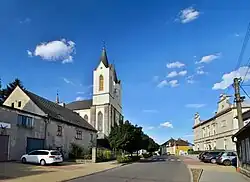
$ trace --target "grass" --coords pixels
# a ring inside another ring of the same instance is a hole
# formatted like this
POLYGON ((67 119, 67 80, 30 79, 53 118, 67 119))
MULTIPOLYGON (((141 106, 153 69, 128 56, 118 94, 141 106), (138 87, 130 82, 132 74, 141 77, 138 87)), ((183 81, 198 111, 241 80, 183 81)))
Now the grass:
POLYGON ((193 177, 193 182, 199 182, 202 171, 202 169, 197 169, 191 168, 191 170, 193 177))

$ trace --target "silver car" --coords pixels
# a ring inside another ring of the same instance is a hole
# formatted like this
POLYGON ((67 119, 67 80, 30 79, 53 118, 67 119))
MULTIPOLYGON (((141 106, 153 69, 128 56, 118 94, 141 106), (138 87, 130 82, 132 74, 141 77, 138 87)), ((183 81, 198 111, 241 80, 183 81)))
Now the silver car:
POLYGON ((236 152, 234 151, 223 151, 225 152, 221 152, 218 156, 216 160, 217 165, 218 164, 222 164, 226 166, 228 166, 232 165, 232 160, 234 160, 237 156, 236 152))

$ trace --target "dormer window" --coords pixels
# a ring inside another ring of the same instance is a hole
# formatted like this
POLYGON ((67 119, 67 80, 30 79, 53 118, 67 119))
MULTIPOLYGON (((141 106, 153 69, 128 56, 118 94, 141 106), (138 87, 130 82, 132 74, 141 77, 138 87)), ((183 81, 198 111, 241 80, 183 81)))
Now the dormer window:
POLYGON ((21 107, 21 101, 18 102, 18 107, 21 107))

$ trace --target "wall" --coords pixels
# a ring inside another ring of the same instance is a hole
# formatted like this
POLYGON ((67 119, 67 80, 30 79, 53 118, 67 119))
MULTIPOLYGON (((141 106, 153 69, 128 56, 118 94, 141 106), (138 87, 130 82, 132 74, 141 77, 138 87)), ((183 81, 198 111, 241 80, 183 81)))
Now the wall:
POLYGON ((27 137, 42 139, 44 139, 44 135, 45 125, 44 119, 40 117, 28 114, 10 109, 5 109, 7 108, 0 107, 0 121, 5 123, 9 123, 11 124, 11 128, 6 130, 4 134, 9 136, 9 160, 19 160, 22 155, 26 153, 27 139, 27 137), (29 116, 34 118, 34 128, 30 129, 31 128, 26 128, 19 126, 17 126, 17 120, 18 114, 29 116))
POLYGON ((176 146, 175 154, 178 155, 179 155, 180 151, 187 152, 188 150, 194 148, 191 146, 178 146, 177 148, 176 146))
POLYGON ((81 146, 86 150, 84 151, 88 150, 91 145, 91 133, 93 136, 93 140, 95 145, 96 135, 97 134, 91 131, 80 128, 79 127, 70 125, 53 120, 51 120, 48 125, 47 138, 47 147, 51 148, 56 149, 56 147, 62 147, 63 151, 65 152, 64 155, 67 158, 71 148, 71 143, 73 143, 77 144, 81 146), (82 140, 76 139, 76 132, 77 130, 82 131, 82 140), (57 136, 57 134, 58 126, 62 126, 62 136, 57 136))
POLYGON ((38 114, 39 115, 45 115, 45 113, 38 107, 36 105, 19 87, 16 87, 15 89, 5 101, 3 104, 4 105, 12 107, 11 106, 13 102, 15 106, 14 107, 19 109, 34 113, 38 114), (21 101, 21 107, 18 107, 18 102, 21 101))

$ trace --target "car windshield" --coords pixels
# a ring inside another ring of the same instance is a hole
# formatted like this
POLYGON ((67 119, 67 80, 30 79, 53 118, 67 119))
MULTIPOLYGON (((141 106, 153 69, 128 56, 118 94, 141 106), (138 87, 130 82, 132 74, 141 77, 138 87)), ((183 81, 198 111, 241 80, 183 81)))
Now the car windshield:
POLYGON ((60 155, 62 154, 58 151, 53 151, 52 150, 51 155, 60 155))

